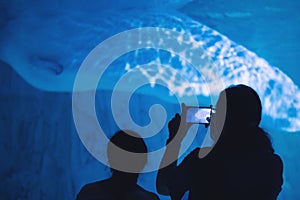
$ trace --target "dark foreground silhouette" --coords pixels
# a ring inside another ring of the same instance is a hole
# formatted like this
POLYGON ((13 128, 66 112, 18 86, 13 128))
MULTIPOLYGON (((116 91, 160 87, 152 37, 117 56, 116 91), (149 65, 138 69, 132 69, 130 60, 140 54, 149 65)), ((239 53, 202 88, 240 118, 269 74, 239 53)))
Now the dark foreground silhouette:
MULTIPOLYGON (((220 94, 216 107, 216 113, 212 117, 210 131, 211 137, 215 142, 214 147, 204 148, 197 148, 188 155, 179 165, 175 162, 164 168, 159 170, 157 180, 157 188, 158 192, 164 195, 170 195, 172 200, 179 200, 185 192, 189 191, 189 200, 275 200, 280 192, 283 181, 282 175, 283 171, 283 164, 279 156, 275 154, 268 136, 259 126, 262 111, 261 102, 256 92, 250 87, 243 85, 237 85, 228 88, 220 94)), ((181 117, 178 113, 169 123, 169 136, 168 143, 172 141, 173 146, 167 147, 162 163, 175 153, 178 154, 181 142, 188 130, 190 126, 180 119, 185 117, 185 106, 183 105, 181 117), (179 139, 173 139, 176 135, 180 135, 179 139)))
MULTIPOLYGON (((85 185, 81 190, 77 196, 77 200, 159 200, 156 194, 151 192, 147 191, 137 184, 138 173, 130 173, 111 168, 112 173, 112 177, 108 179, 85 185)), ((119 131, 112 137, 108 146, 108 157, 109 163, 122 168, 123 165, 131 164, 134 169, 141 171, 148 160, 146 154, 143 159, 135 160, 130 160, 125 157, 121 157, 113 152, 113 144, 126 151, 138 153, 147 153, 147 148, 142 138, 137 134, 131 131, 129 136, 129 131, 119 131), (135 135, 135 137, 130 135, 135 135)))

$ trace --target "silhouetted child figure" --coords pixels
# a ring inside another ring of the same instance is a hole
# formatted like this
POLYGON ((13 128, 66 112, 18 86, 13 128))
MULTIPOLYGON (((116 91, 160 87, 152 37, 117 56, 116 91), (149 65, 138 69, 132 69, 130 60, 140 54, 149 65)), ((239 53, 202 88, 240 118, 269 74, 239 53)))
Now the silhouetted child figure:
MULTIPOLYGON (((270 141, 267 135, 259 126, 262 111, 261 102, 256 92, 250 87, 243 85, 237 85, 228 88, 220 94, 216 107, 216 112, 212 118, 210 130, 211 137, 216 143, 210 148, 197 148, 188 155, 178 167, 175 162, 165 168, 159 170, 157 181, 157 189, 159 193, 171 196, 172 200, 179 200, 187 190, 189 193, 189 200, 272 200, 276 199, 281 190, 283 182, 282 174, 283 172, 283 164, 279 156, 275 154, 270 141)), ((183 139, 190 126, 184 122, 179 114, 177 114, 169 123, 169 142, 173 139, 175 144, 170 151, 167 147, 162 163, 169 156, 176 151, 173 149, 180 148, 181 141, 174 140, 175 134, 182 134, 183 139)), ((185 118, 185 107, 183 104, 182 118, 185 118)))
POLYGON ((107 148, 108 160, 110 164, 112 173, 112 177, 108 179, 85 185, 81 190, 77 196, 77 200, 158 200, 157 195, 151 192, 147 191, 137 184, 138 174, 144 167, 147 161, 147 149, 146 145, 141 137, 136 133, 132 131, 119 131, 111 138, 107 148), (144 156, 140 157, 137 159, 132 157, 130 158, 123 155, 117 155, 117 151, 113 148, 115 144, 117 147, 129 152, 139 153, 145 153, 144 156), (134 171, 139 171, 136 173, 132 173, 123 171, 118 169, 122 169, 123 167, 125 171, 127 166, 134 168, 133 172, 134 171), (116 167, 117 169, 113 169, 112 167, 116 167))

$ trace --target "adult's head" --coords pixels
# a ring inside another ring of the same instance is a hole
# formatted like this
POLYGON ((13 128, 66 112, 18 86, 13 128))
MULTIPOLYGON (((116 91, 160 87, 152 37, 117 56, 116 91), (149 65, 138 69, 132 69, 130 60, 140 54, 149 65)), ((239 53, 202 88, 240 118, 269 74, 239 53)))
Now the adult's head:
POLYGON ((221 94, 221 96, 226 96, 226 110, 225 125, 236 127, 241 126, 245 127, 254 126, 258 126, 260 122, 261 118, 262 108, 260 99, 257 93, 251 87, 244 85, 237 85, 231 86, 225 89, 221 94))
POLYGON ((215 118, 216 118, 215 122, 216 130, 214 133, 213 137, 216 141, 220 134, 225 131, 229 132, 233 132, 247 129, 251 128, 258 127, 261 120, 262 108, 260 99, 257 93, 251 87, 244 85, 240 84, 238 85, 234 85, 227 88, 219 94, 220 96, 216 106, 216 114, 215 118))
POLYGON ((118 172, 128 172, 129 170, 138 173, 143 169, 147 161, 147 148, 145 143, 142 137, 135 132, 128 130, 120 130, 113 135, 108 144, 107 152, 108 156, 108 161, 113 173, 117 171, 118 172), (138 154, 143 156, 135 156, 134 153, 138 154), (126 154, 129 152, 131 154, 126 154))
POLYGON ((214 127, 217 131, 212 131, 212 137, 216 142, 214 149, 215 155, 243 155, 246 153, 259 154, 267 152, 274 152, 272 145, 267 133, 258 126, 261 120, 262 111, 262 107, 260 99, 257 93, 251 87, 244 85, 235 85, 227 88, 221 92, 216 108, 216 114, 212 120, 214 127))

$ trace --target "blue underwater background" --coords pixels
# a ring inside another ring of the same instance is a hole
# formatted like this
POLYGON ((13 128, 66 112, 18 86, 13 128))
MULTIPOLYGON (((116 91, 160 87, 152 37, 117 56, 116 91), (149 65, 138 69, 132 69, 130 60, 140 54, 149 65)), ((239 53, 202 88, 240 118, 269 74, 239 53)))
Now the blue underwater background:
MULTIPOLYGON (((87 125, 90 117, 85 111, 85 102, 78 109, 74 103, 74 93, 83 94, 95 90, 94 98, 97 120, 107 138, 122 127, 131 128, 126 119, 131 118, 136 127, 152 125, 155 134, 143 133, 150 153, 163 150, 167 137, 167 123, 176 112, 180 112, 180 103, 208 105, 215 103, 220 91, 231 84, 244 83, 254 88, 260 96, 263 104, 263 115, 261 125, 269 134, 274 146, 276 153, 280 155, 284 163, 284 185, 278 199, 296 200, 300 198, 298 184, 300 177, 299 145, 300 141, 300 68, 298 60, 300 56, 299 38, 300 32, 300 1, 296 0, 281 1, 277 0, 250 1, 224 0, 188 1, 190 0, 134 1, 109 0, 97 1, 64 0, 44 1, 0 0, 0 159, 0 199, 74 199, 82 186, 88 183, 104 179, 110 176, 110 170, 106 163, 105 151, 94 153, 95 148, 105 149, 107 141, 81 135, 79 126, 74 118, 74 112, 83 112, 87 117, 87 125), (114 58, 103 72, 101 78, 93 88, 89 83, 99 75, 95 73, 109 58, 114 58), (84 83, 76 89, 77 72, 82 72, 84 83), (120 116, 124 116, 126 121, 118 122, 120 116), (86 148, 86 144, 94 144, 94 148, 86 148), (79 71, 86 65, 88 70, 79 71), (103 158, 104 162, 99 162, 99 157, 103 158)), ((139 184, 151 191, 155 192, 156 167, 162 156, 162 152, 150 157, 144 173, 139 176, 139 184)), ((195 135, 190 135, 185 139, 179 161, 196 146, 209 145, 206 128, 199 126, 195 135)), ((95 134, 96 130, 92 126, 84 125, 88 132, 95 134)), ((161 199, 170 199, 161 195, 161 199)))

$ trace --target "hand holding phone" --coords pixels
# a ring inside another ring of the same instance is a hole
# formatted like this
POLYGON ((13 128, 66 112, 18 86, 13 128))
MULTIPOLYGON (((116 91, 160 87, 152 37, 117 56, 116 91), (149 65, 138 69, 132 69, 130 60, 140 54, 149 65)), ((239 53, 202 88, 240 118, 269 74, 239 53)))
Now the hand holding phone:
POLYGON ((169 121, 168 125, 169 131, 169 135, 168 144, 179 132, 179 136, 176 136, 180 138, 178 141, 181 141, 185 136, 185 135, 192 124, 204 124, 207 128, 210 124, 211 116, 215 111, 212 106, 208 107, 190 106, 186 106, 183 102, 182 105, 182 113, 181 117, 178 113, 169 121))
POLYGON ((190 106, 186 106, 186 123, 197 124, 204 124, 208 126, 210 123, 211 117, 214 112, 212 106, 208 107, 190 106))

